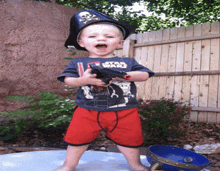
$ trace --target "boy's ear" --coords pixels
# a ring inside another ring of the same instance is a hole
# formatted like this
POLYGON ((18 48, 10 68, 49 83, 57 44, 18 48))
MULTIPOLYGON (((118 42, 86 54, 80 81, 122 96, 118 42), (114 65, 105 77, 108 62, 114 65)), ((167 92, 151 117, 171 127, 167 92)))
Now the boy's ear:
POLYGON ((117 48, 119 48, 123 47, 124 40, 120 40, 120 41, 117 48))
POLYGON ((77 42, 80 46, 84 48, 85 47, 83 42, 79 39, 78 38, 77 42))

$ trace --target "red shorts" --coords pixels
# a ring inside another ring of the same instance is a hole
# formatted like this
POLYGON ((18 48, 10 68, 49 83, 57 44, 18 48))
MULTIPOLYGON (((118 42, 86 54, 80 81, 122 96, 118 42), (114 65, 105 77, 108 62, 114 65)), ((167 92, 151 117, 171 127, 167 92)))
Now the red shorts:
POLYGON ((85 145, 90 143, 94 141, 100 134, 101 130, 105 130, 106 134, 106 138, 111 140, 115 143, 122 146, 129 147, 140 147, 143 143, 142 128, 140 119, 137 108, 127 109, 129 110, 113 111, 97 111, 89 110, 78 107, 75 107, 73 115, 70 124, 65 135, 64 140, 68 145, 77 146, 85 145))

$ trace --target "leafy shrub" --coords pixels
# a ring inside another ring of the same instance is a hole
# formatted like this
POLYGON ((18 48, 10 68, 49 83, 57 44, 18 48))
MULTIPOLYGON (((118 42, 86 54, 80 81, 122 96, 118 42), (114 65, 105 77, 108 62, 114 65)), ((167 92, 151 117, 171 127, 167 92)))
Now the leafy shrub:
POLYGON ((13 138, 20 134, 32 126, 42 127, 46 128, 47 127, 55 127, 69 123, 71 119, 74 105, 75 105, 75 101, 68 98, 64 98, 53 93, 49 92, 41 92, 43 93, 38 93, 37 97, 24 95, 10 96, 7 97, 8 100, 23 102, 26 102, 27 106, 23 107, 18 110, 11 111, 3 113, 2 111, 0 114, 1 118, 4 118, 4 121, 0 122, 0 140, 8 140, 13 138))
MULTIPOLYGON (((43 93, 38 93, 38 97, 23 95, 11 96, 7 96, 6 99, 9 100, 22 102, 26 102, 27 106, 23 107, 18 110, 11 111, 7 112, 0 112, 0 117, 3 118, 3 121, 0 121, 0 140, 8 140, 13 138, 24 132, 24 131, 33 126, 40 128, 56 127, 62 125, 67 125, 70 121, 72 116, 73 108, 75 104, 75 101, 68 98, 64 98, 53 93, 49 92, 41 92, 43 93)), ((65 50, 72 53, 70 54, 75 57, 76 53, 72 49, 65 50)), ((75 96, 75 89, 70 87, 63 90, 68 91, 73 91, 75 96)), ((66 57, 65 60, 72 60, 73 58, 66 57)), ((50 0, 43 0, 48 1, 50 0)), ((67 67, 67 65, 64 66, 67 67)), ((72 94, 69 95, 72 96, 72 94)))
POLYGON ((167 140, 167 138, 177 138, 185 135, 184 133, 184 129, 180 128, 180 124, 185 120, 183 119, 189 117, 191 109, 189 106, 184 105, 180 102, 176 102, 173 100, 162 99, 160 100, 139 100, 139 112, 141 116, 142 125, 144 133, 146 133, 145 141, 145 145, 150 143, 151 141, 154 143, 159 143, 167 140))

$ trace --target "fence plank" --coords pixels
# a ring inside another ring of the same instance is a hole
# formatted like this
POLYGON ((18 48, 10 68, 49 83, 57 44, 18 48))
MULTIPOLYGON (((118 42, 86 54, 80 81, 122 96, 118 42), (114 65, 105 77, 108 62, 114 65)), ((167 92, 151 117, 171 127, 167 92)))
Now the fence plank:
MULTIPOLYGON (((199 90, 200 86, 199 85, 199 76, 193 76, 191 79, 191 83, 190 100, 190 104, 193 106, 198 106, 199 104, 199 90)), ((193 56, 192 65, 192 71, 199 71, 201 70, 200 66, 201 50, 201 41, 196 41, 192 43, 192 52, 193 56)), ((199 115, 199 112, 195 111, 193 111, 192 113, 191 111, 191 116, 190 120, 192 121, 199 122, 197 121, 206 122, 206 116, 202 115, 199 115)), ((201 36, 202 34, 202 25, 200 24, 193 26, 193 31, 194 35, 192 36, 201 36)))
MULTIPOLYGON (((140 62, 143 66, 148 67, 147 64, 148 51, 148 47, 142 47, 141 50, 141 57, 140 62)), ((143 88, 139 91, 141 95, 139 96, 143 99, 146 100, 146 85, 149 81, 150 80, 146 81, 137 83, 140 85, 138 86, 143 88), (142 92, 140 91, 143 90, 142 92)), ((142 42, 146 42, 149 41, 148 33, 143 33, 142 38, 143 36, 142 41, 142 42)), ((151 93, 151 86, 149 86, 148 89, 151 93)))
MULTIPOLYGON (((201 75, 200 78, 200 85, 199 102, 199 107, 208 107, 208 93, 209 89, 208 85, 209 83, 209 76, 207 75, 201 75)), ((201 53, 202 53, 201 58, 201 70, 209 70, 210 56, 210 40, 202 40, 201 53)), ((208 23, 202 25, 202 35, 209 35, 210 33, 210 24, 208 23)), ((208 117, 208 112, 199 112, 199 114, 201 117, 205 117, 206 115, 207 121, 205 122, 207 122, 209 118, 208 117), (202 116, 203 114, 204 116, 202 116)))
POLYGON ((220 33, 220 29, 219 31, 220 27, 220 24, 217 20, 215 23, 214 21, 211 25, 211 33, 209 34, 215 35, 220 33))
MULTIPOLYGON (((138 98, 142 98, 143 99, 145 95, 144 82, 137 82, 135 83, 137 87, 137 96, 138 98)), ((142 59, 142 55, 141 51, 142 53, 142 48, 137 48, 134 53, 135 59, 138 63, 142 64, 141 57, 142 59)), ((143 35, 144 34, 140 33, 138 34, 137 35, 137 43, 142 43, 143 39, 143 35)))
MULTIPOLYGON (((208 103, 208 107, 214 107, 216 108, 218 104, 218 80, 219 75, 212 75, 211 77, 210 75, 209 86, 209 92, 208 103)), ((219 39, 213 39, 209 40, 211 41, 210 60, 210 70, 219 70, 219 39)), ((217 119, 217 113, 215 112, 208 112, 208 122, 212 123, 216 123, 217 119)), ((217 22, 211 24, 211 30, 210 34, 214 34, 219 33, 219 23, 215 23, 217 22)))
MULTIPOLYGON (((161 61, 162 47, 161 45, 158 45, 156 46, 155 47, 154 65, 154 72, 158 72, 160 71, 161 61)), ((153 77, 153 81, 152 85, 153 83, 152 99, 158 99, 159 95, 159 91, 160 87, 161 86, 159 77, 153 77)), ((158 41, 162 40, 162 30, 158 30, 160 31, 157 31, 155 36, 155 40, 160 40, 158 41)))
MULTIPOLYGON (((141 56, 142 56, 141 60, 141 64, 146 67, 148 68, 147 64, 148 56, 148 47, 142 47, 141 56)), ((147 99, 146 94, 151 93, 151 83, 150 85, 151 80, 147 80, 145 83, 144 81, 142 85, 139 86, 142 86, 144 90, 145 94, 141 97, 145 100, 147 99), (146 87, 147 83, 148 85, 150 86, 146 87), (147 92, 149 93, 146 93, 147 92)), ((148 42, 149 40, 149 35, 148 37, 149 32, 145 32, 147 33, 143 33, 143 42, 148 42)))
MULTIPOLYGON (((162 46, 161 63, 159 72, 167 72, 168 70, 168 62, 169 50, 169 46, 167 43, 166 45, 162 45, 162 46)), ((164 77, 159 77, 159 92, 158 99, 165 98, 166 96, 167 86, 168 88, 167 82, 167 78, 169 77, 166 77, 162 76, 164 77)), ((162 40, 167 40, 169 39, 170 31, 169 29, 166 29, 162 31, 162 40)))
MULTIPOLYGON (((153 77, 152 80, 152 86, 151 99, 157 99, 158 89, 158 78, 153 77)), ((159 58, 159 62, 157 62, 158 60, 158 55, 157 50, 158 50, 158 46, 154 46, 151 48, 154 48, 153 63, 153 71, 159 71, 159 66, 157 65, 160 65, 160 60, 159 58)), ((149 38, 150 41, 156 41, 158 37, 157 35, 157 31, 152 31, 149 38)), ((159 56, 160 58, 160 54, 159 56)))
MULTIPOLYGON (((182 91, 182 101, 187 104, 189 104, 190 100, 190 94, 191 82, 191 78, 193 77, 189 76, 183 76, 182 91)), ((185 47, 184 51, 183 66, 183 70, 186 71, 186 69, 190 70, 191 73, 191 68, 186 68, 189 66, 184 64, 187 62, 185 62, 189 57, 192 58, 192 42, 185 42, 184 45, 185 47)), ((186 38, 191 37, 193 37, 193 26, 188 26, 187 28, 186 26, 185 32, 185 36, 186 38)), ((191 59, 190 61, 192 61, 191 59)))
POLYGON ((131 57, 131 59, 134 55, 134 45, 135 41, 131 39, 128 39, 124 42, 123 47, 123 55, 126 57, 131 57))
MULTIPOLYGON (((161 61, 162 46, 161 45, 157 45, 156 47, 155 45, 155 52, 154 65, 154 69, 153 67, 154 71, 154 72, 158 72, 160 71, 161 61)), ((155 39, 160 40, 162 40, 162 30, 160 30, 156 32, 156 36, 155 39)))
MULTIPOLYGON (((177 45, 175 42, 174 44, 170 44, 169 49, 168 67, 168 69, 169 72, 174 72, 175 70, 176 59, 176 55, 177 51, 176 52, 177 46, 177 45)), ((169 78, 168 76, 167 83, 167 88, 168 86, 167 90, 166 97, 169 99, 173 98, 174 94, 174 76, 170 76, 169 78)), ((176 39, 177 37, 177 28, 172 28, 170 31, 170 38, 172 39, 176 39)))
MULTIPOLYGON (((154 50, 154 46, 149 46, 148 49, 147 67, 152 70, 154 71, 153 67, 154 59, 154 55, 155 51, 154 50)), ((152 93, 153 89, 152 91, 153 85, 152 87, 153 78, 152 78, 146 82, 145 87, 145 91, 146 99, 152 99, 152 93)), ((148 40, 151 41, 155 40, 155 32, 150 32, 146 35, 144 36, 148 36, 148 40)))
MULTIPOLYGON (((201 75, 200 78, 200 91, 199 102, 199 106, 206 107, 207 107, 208 103, 208 93, 209 87, 208 89, 209 80, 209 76, 207 75, 201 75)), ((202 43, 202 48, 201 65, 201 70, 209 70, 210 52, 210 40, 203 40, 202 43)))
MULTIPOLYGON (((208 88, 209 86, 209 92, 208 103, 208 107, 217 107, 218 99, 218 75, 211 75, 210 78, 208 88)), ((214 39, 212 40, 211 41, 211 47, 210 64, 210 70, 218 70, 219 68, 219 41, 218 39, 214 39)))
MULTIPOLYGON (((135 60, 139 63, 141 64, 141 56, 142 58, 141 54, 142 48, 139 48, 135 49, 135 53, 134 57, 135 55, 135 60)), ((137 40, 136 41, 137 43, 141 43, 143 40, 143 33, 138 33, 137 36, 137 40)))
POLYGON ((220 113, 217 113, 217 116, 216 123, 220 123, 220 113))
POLYGON ((206 36, 211 34, 211 24, 209 23, 205 23, 203 24, 202 25, 202 36, 206 36))
MULTIPOLYGON (((169 48, 169 44, 164 44, 166 45, 162 45, 162 52, 161 63, 160 72, 167 72, 168 70, 168 62, 169 48)), ((165 40, 169 39, 169 35, 170 35, 169 29, 165 29, 167 30, 163 30, 163 34, 162 39, 165 40)))
MULTIPOLYGON (((199 107, 207 107, 208 105, 208 88, 209 76, 202 76, 204 75, 200 76, 200 86, 199 101, 199 107)), ((202 118, 206 118, 208 119, 208 112, 199 112, 199 117, 202 118), (205 116, 202 116, 203 115, 205 116)), ((205 121, 206 123, 207 121, 207 120, 205 121)))
MULTIPOLYGON (((212 63, 216 63, 216 68, 217 66, 218 64, 218 71, 220 68, 219 64, 220 60, 219 62, 220 54, 220 39, 215 39, 212 41, 211 39, 211 66, 213 66, 212 63), (213 51, 213 48, 217 50, 213 51), (215 47, 212 46, 215 45, 215 47), (216 42, 213 42, 214 41, 216 42)), ((216 21, 217 22, 212 23, 211 26, 211 34, 220 34, 220 23, 216 21)), ((218 76, 216 80, 217 84, 218 88, 217 86, 217 91, 216 95, 217 95, 216 103, 217 107, 220 107, 220 94, 219 96, 220 88, 220 84, 219 86, 220 80, 220 76, 218 76)), ((220 123, 220 113, 216 113, 217 117, 216 115, 216 123, 220 123)))
MULTIPOLYGON (((145 64, 144 62, 144 66, 145 66, 151 70, 153 70, 153 65, 151 65, 149 64, 153 62, 149 62, 153 59, 149 59, 152 58, 152 57, 149 52, 150 52, 150 47, 146 47, 148 46, 142 48, 142 57, 143 55, 146 60, 145 64)), ((151 99, 152 85, 152 78, 151 78, 145 82, 145 88, 144 86, 145 92, 145 99, 151 99)), ((144 32, 143 38, 143 42, 148 42, 149 40, 149 36, 150 32, 146 32, 145 34, 144 32)))
MULTIPOLYGON (((191 91, 190 96, 191 94, 190 100, 190 104, 193 106, 198 106, 199 102, 199 87, 200 89, 199 84, 200 76, 196 76, 198 75, 191 77, 191 91)), ((200 68, 201 52, 201 41, 195 41, 197 42, 193 42, 193 58, 192 71, 198 71, 202 70, 200 68)), ((194 112, 197 113, 199 112, 194 112)))
MULTIPOLYGON (((177 48, 176 65, 176 72, 181 71, 183 71, 183 65, 184 53, 185 47, 184 43, 177 43, 177 48)), ((175 84, 174 91, 174 100, 177 101, 181 100, 182 92, 182 85, 183 77, 181 76, 177 76, 179 77, 175 77, 175 82, 174 86, 175 84)), ((178 34, 177 38, 184 38, 185 36, 185 27, 181 27, 177 29, 177 34, 178 34)))
MULTIPOLYGON (((220 77, 219 75, 218 82, 218 94, 217 92, 218 96, 218 100, 217 98, 218 104, 217 102, 219 108, 220 106, 220 77)), ((220 113, 217 113, 217 120, 216 118, 218 124, 219 122, 220 124, 220 113)), ((219 22, 218 25, 217 24, 217 23, 214 25, 217 25, 216 27, 218 29, 214 29, 219 31, 217 32, 220 32, 220 24, 219 22)), ((218 50, 220 51, 220 38, 218 42, 219 46, 218 50)), ((220 58, 220 56, 219 56, 218 58, 220 58)), ((220 65, 219 68, 220 70, 220 65)), ((220 55, 220 52, 219 54, 220 55)))

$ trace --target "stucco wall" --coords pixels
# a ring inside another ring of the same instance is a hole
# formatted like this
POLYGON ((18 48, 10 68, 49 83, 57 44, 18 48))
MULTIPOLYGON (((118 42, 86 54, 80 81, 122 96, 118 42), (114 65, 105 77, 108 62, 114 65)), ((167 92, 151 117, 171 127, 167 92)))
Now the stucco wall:
MULTIPOLYGON (((9 0, 5 1, 0 1, 0 112, 17 108, 10 103, 8 103, 3 99, 7 96, 22 94, 28 95, 37 94, 35 93, 50 91, 61 95, 65 95, 64 84, 56 80, 56 77, 63 72, 65 66, 70 62, 62 58, 67 57, 72 57, 70 52, 65 51, 64 43, 69 33, 69 27, 70 19, 79 9, 64 6, 53 3, 47 2, 28 0, 9 0)), ((78 52, 75 57, 87 55, 85 52, 78 52)))

